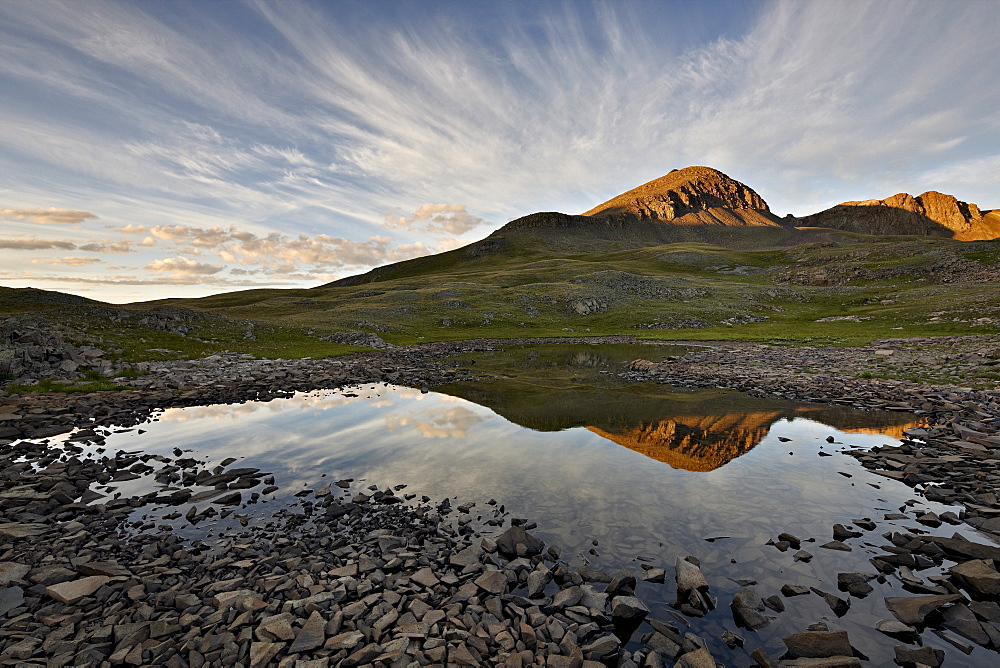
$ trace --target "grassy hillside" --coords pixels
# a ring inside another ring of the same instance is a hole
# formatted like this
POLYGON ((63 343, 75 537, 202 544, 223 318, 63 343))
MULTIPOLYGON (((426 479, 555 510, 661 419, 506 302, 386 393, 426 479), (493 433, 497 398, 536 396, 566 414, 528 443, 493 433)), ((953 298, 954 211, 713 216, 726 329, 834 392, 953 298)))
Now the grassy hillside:
POLYGON ((841 233, 824 235, 821 242, 767 249, 740 250, 694 241, 618 249, 606 243, 600 249, 569 249, 557 239, 524 235, 495 236, 463 249, 395 264, 337 283, 306 290, 252 290, 197 299, 148 303, 142 307, 172 305, 243 319, 253 318, 305 330, 373 332, 394 343, 473 338, 631 334, 641 338, 668 340, 742 339, 812 343, 855 344, 886 337, 992 333, 1000 326, 1000 297, 998 293, 1000 242, 964 242, 924 237, 876 237, 841 233))

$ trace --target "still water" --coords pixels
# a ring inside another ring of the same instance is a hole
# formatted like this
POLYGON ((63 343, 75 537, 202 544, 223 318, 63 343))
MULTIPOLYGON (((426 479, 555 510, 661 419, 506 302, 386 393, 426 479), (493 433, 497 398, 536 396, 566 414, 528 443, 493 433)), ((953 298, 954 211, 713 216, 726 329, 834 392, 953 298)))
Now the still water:
MULTIPOLYGON (((664 359, 681 351, 667 346, 604 345, 598 346, 543 345, 512 348, 469 356, 469 368, 490 378, 439 387, 428 393, 405 387, 372 385, 264 402, 165 410, 145 430, 111 434, 106 447, 166 454, 176 446, 214 464, 231 457, 274 474, 280 490, 270 503, 249 508, 258 515, 296 502, 294 492, 349 477, 381 486, 407 484, 406 492, 476 504, 472 514, 487 516, 494 498, 513 515, 538 522, 534 534, 563 548, 563 558, 575 566, 588 563, 612 573, 624 567, 641 576, 643 565, 667 568, 667 584, 640 583, 637 594, 652 607, 651 616, 670 621, 674 556, 697 556, 720 607, 704 618, 688 620, 720 660, 730 664, 749 665, 748 652, 763 644, 774 657, 784 652, 780 638, 823 620, 831 630, 846 629, 854 646, 878 665, 892 662, 893 640, 873 630, 876 620, 891 618, 882 597, 909 595, 893 577, 865 599, 851 598, 851 611, 839 619, 817 594, 782 599, 787 608, 767 627, 756 632, 737 629, 728 606, 743 579, 753 579, 762 598, 778 593, 784 583, 807 585, 837 594, 837 572, 875 572, 868 560, 887 542, 880 534, 894 530, 953 534, 955 526, 932 531, 909 520, 883 521, 913 499, 917 509, 958 510, 927 501, 900 483, 872 474, 838 450, 894 443, 917 419, 906 413, 872 412, 751 397, 734 392, 624 383, 610 374, 634 358, 664 359), (819 548, 832 538, 832 524, 870 517, 879 528, 851 542, 852 553, 819 548), (814 558, 807 564, 765 543, 783 531, 797 535, 814 558), (730 651, 719 639, 726 629, 746 637, 746 650, 730 651)), ((947 650, 947 665, 986 665, 997 655, 979 647, 968 657, 927 630, 922 642, 947 650)), ((200 538, 232 523, 232 518, 177 530, 200 538)), ((175 509, 140 510, 150 522, 175 509)), ((124 492, 151 483, 139 480, 118 486, 124 492)), ((988 542, 964 524, 958 529, 968 537, 988 542)))

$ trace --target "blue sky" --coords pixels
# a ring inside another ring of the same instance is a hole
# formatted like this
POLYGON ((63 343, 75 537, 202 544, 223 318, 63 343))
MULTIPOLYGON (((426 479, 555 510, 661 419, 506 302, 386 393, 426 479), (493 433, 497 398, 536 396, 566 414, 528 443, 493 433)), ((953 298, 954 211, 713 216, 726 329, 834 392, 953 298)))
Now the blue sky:
POLYGON ((553 2, 118 2, 6 0, 0 12, 0 286, 53 288, 115 302, 198 295, 251 287, 308 287, 388 262, 459 246, 485 236, 513 218, 543 209, 577 213, 672 169, 693 164, 714 166, 757 190, 778 214, 808 214, 842 201, 939 190, 988 208, 1000 207, 1000 42, 1000 4, 993 2, 553 2))

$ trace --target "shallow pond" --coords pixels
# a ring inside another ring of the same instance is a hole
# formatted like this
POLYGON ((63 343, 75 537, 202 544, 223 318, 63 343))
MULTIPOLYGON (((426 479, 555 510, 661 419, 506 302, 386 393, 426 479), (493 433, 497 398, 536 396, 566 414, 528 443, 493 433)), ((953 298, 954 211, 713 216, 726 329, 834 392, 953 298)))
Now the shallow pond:
MULTIPOLYGON (((306 394, 276 401, 165 410, 143 430, 110 434, 105 447, 168 454, 176 446, 214 464, 231 457, 274 474, 280 492, 246 511, 258 515, 299 502, 293 493, 347 477, 383 486, 406 484, 405 492, 475 504, 471 516, 491 519, 494 499, 511 515, 538 522, 532 533, 563 548, 563 558, 575 566, 588 563, 612 573, 624 567, 641 577, 643 566, 667 569, 667 584, 640 582, 637 594, 652 607, 651 617, 672 620, 674 556, 696 556, 720 606, 704 618, 687 620, 726 664, 749 665, 748 652, 763 644, 773 657, 783 653, 782 637, 818 622, 848 631, 853 645, 878 665, 891 664, 894 640, 873 631, 876 620, 893 618, 884 606, 883 596, 909 595, 892 576, 865 599, 851 597, 851 610, 841 619, 815 594, 782 599, 786 610, 758 632, 737 629, 728 605, 744 579, 754 579, 762 598, 776 594, 784 583, 811 586, 849 598, 837 589, 838 572, 875 572, 868 560, 887 542, 880 534, 894 530, 953 534, 955 526, 931 530, 910 520, 885 521, 884 514, 917 509, 950 510, 924 499, 900 483, 870 473, 838 450, 891 443, 917 421, 913 415, 754 398, 734 392, 626 383, 609 374, 634 358, 661 359, 680 351, 666 346, 588 346, 544 345, 475 354, 469 369, 503 377, 434 388, 431 392, 381 385, 306 394), (818 547, 832 539, 832 524, 870 517, 879 527, 850 542, 853 552, 839 552, 818 547), (804 563, 766 543, 783 531, 797 535, 814 558, 804 563), (729 650, 720 639, 724 630, 735 630, 746 639, 746 649, 729 650)), ((947 665, 986 665, 997 655, 979 647, 968 657, 927 630, 922 642, 947 650, 947 665)), ((191 527, 180 520, 176 530, 196 538, 236 525, 232 516, 191 527)), ((135 517, 153 523, 174 508, 143 509, 135 517)), ((119 484, 119 493, 150 488, 148 479, 119 484)), ((964 525, 957 530, 974 539, 977 532, 964 525)), ((930 569, 917 573, 921 578, 939 571, 930 569)), ((485 526, 484 531, 498 533, 504 528, 485 526)))

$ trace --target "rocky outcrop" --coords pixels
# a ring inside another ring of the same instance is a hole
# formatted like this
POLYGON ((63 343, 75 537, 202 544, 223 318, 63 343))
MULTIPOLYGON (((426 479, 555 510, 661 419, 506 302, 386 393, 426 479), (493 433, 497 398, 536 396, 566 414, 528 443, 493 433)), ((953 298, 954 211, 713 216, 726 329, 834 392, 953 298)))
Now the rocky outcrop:
POLYGON ((796 225, 806 227, 824 227, 865 234, 890 235, 917 235, 947 237, 962 241, 988 240, 1000 237, 1000 211, 981 212, 977 205, 959 200, 953 196, 935 191, 929 191, 915 197, 903 192, 882 200, 877 199, 845 202, 819 213, 797 219, 796 225))
POLYGON ((613 198, 584 213, 583 216, 629 218, 681 225, 767 226, 779 226, 778 217, 771 213, 766 202, 752 189, 717 170, 708 167, 695 166, 677 170, 613 198))

